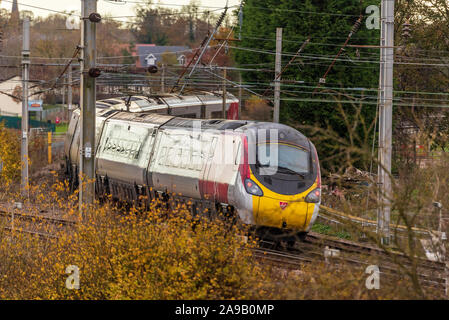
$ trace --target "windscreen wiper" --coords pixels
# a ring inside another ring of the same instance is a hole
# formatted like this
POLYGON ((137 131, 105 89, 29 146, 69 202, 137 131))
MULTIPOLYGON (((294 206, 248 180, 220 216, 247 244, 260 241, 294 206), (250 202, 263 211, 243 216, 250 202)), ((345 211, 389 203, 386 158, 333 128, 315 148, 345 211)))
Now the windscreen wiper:
POLYGON ((278 170, 281 171, 292 174, 298 175, 304 179, 305 179, 305 174, 297 172, 291 169, 284 167, 278 167, 278 170))

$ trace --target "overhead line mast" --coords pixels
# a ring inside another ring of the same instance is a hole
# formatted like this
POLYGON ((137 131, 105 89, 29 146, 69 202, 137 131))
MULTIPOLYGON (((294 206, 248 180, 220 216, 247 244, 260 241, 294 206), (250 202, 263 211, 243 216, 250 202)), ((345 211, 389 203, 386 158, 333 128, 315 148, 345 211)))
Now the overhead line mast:
POLYGON ((393 98, 393 76, 394 54, 394 0, 382 0, 381 11, 381 24, 380 55, 380 79, 379 132, 378 171, 378 181, 379 189, 378 198, 379 202, 378 215, 378 233, 381 237, 382 244, 389 244, 390 240, 390 221, 392 193, 391 170, 392 146, 392 120, 393 98))
POLYGON ((29 123, 28 116, 28 97, 30 54, 30 21, 28 17, 25 17, 23 21, 23 37, 22 60, 22 88, 23 86, 22 95, 23 95, 22 102, 22 128, 21 151, 21 161, 22 165, 21 176, 21 191, 23 196, 28 197, 29 193, 29 170, 28 139, 29 123))
POLYGON ((96 82, 95 78, 100 75, 100 71, 96 66, 96 23, 101 22, 101 17, 97 12, 97 0, 82 0, 82 14, 81 45, 82 49, 81 72, 81 96, 80 100, 81 110, 80 163, 80 212, 83 212, 83 205, 93 204, 95 199, 95 150, 96 94, 96 82))

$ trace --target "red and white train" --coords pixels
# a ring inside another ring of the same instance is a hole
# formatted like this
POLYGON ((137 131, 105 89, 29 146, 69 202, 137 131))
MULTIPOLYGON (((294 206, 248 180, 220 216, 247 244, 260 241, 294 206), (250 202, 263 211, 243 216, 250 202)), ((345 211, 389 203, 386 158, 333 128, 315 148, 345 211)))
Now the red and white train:
MULTIPOLYGON (((165 114, 187 118, 207 119, 222 118, 223 100, 223 96, 222 92, 201 92, 196 94, 184 96, 175 94, 166 94, 154 95, 149 97, 143 96, 132 96, 116 98, 111 98, 97 101, 97 108, 102 109, 112 109, 132 112, 147 113, 165 114)), ((227 92, 226 99, 225 119, 235 120, 239 119, 239 100, 233 95, 227 92)))
MULTIPOLYGON (((285 125, 265 122, 219 119, 195 119, 177 117, 171 114, 161 114, 136 110, 132 112, 118 110, 114 108, 97 109, 96 154, 96 189, 98 194, 110 194, 114 198, 126 201, 136 201, 142 194, 149 199, 175 197, 182 201, 190 201, 194 211, 208 208, 210 213, 225 208, 244 223, 275 233, 291 231, 296 235, 303 235, 308 232, 317 217, 321 198, 321 182, 319 162, 315 147, 311 141, 298 131, 285 125), (274 159, 274 166, 266 159, 274 159)), ((67 163, 67 172, 73 182, 77 182, 79 157, 79 110, 74 110, 66 138, 65 152, 67 163)), ((185 110, 201 112, 201 105, 184 105, 185 110)), ((182 98, 196 101, 197 97, 182 98)), ((215 105, 219 105, 219 99, 215 99, 215 105)), ((138 105, 139 100, 133 100, 138 105)))

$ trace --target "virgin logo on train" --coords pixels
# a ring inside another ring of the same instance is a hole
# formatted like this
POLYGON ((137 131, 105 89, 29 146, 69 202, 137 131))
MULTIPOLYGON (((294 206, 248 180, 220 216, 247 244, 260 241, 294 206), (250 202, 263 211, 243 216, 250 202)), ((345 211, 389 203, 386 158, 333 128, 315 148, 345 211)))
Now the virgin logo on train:
POLYGON ((283 211, 288 205, 288 203, 286 202, 279 202, 280 207, 283 211))

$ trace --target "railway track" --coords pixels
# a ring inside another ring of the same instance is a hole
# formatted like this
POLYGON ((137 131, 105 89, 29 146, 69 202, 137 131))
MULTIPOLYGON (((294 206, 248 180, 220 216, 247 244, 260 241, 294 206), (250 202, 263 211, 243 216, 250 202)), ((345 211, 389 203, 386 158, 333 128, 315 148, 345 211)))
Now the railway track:
MULTIPOLYGON (((343 224, 343 221, 359 225, 363 227, 373 229, 377 228, 377 221, 367 219, 350 215, 326 206, 322 205, 320 207, 320 217, 330 222, 337 224, 343 224)), ((429 230, 417 227, 412 227, 411 231, 418 235, 428 236, 432 232, 434 233, 438 231, 433 230, 429 230)), ((408 233, 408 228, 402 225, 390 224, 390 229, 396 231, 400 233, 408 233)))
MULTIPOLYGON (((336 266, 344 265, 353 267, 359 270, 373 264, 375 259, 380 271, 380 275, 392 279, 399 279, 405 270, 399 267, 399 263, 405 268, 411 268, 411 262, 402 254, 395 252, 388 254, 382 249, 367 245, 330 237, 315 233, 310 233, 301 244, 292 248, 277 249, 273 242, 265 241, 261 241, 261 247, 254 249, 254 256, 258 259, 277 267, 293 270, 301 269, 304 264, 312 263, 316 263, 320 261, 325 261, 336 266), (328 254, 333 252, 334 256, 328 254)), ((436 288, 444 292, 446 285, 446 271, 444 263, 429 261, 421 258, 416 272, 422 286, 436 288)))
MULTIPOLYGON (((19 208, 5 208, 5 206, 0 206, 0 219, 3 224, 3 229, 11 232, 15 231, 34 235, 45 238, 55 238, 57 232, 61 230, 62 228, 73 227, 78 223, 73 220, 59 218, 52 216, 48 216, 41 214, 36 214, 22 213, 19 208)), ((40 213, 49 213, 45 210, 39 210, 40 213)))

